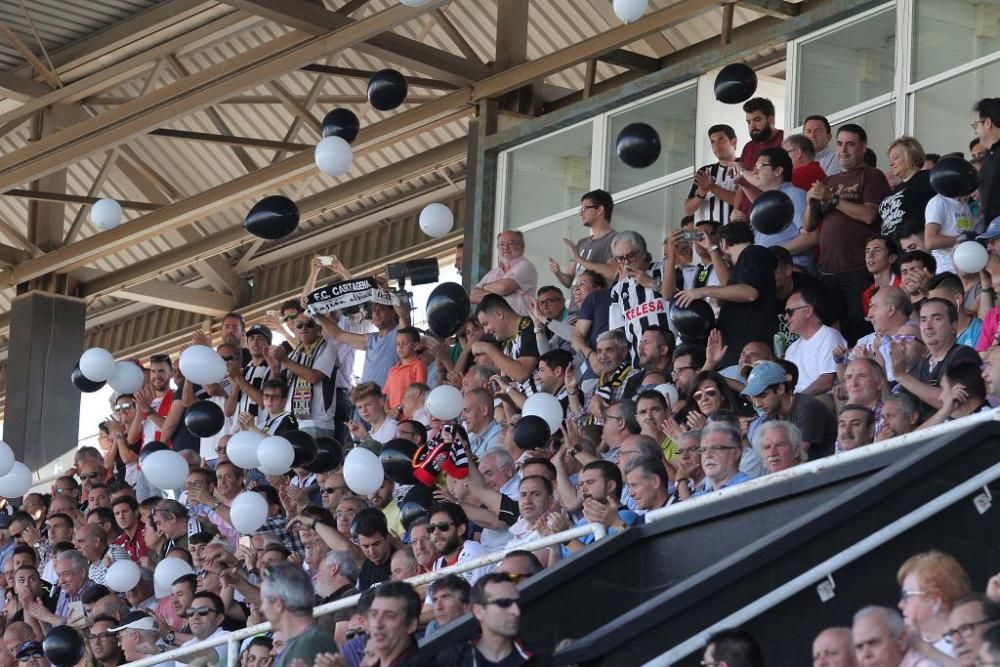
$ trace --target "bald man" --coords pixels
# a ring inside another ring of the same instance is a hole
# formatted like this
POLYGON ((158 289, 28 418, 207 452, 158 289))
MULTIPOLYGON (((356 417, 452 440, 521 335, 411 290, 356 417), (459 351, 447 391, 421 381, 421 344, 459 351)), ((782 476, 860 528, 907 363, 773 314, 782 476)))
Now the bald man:
POLYGON ((846 627, 831 627, 823 630, 815 638, 812 649, 813 661, 813 667, 857 667, 857 661, 854 650, 851 629, 846 627))

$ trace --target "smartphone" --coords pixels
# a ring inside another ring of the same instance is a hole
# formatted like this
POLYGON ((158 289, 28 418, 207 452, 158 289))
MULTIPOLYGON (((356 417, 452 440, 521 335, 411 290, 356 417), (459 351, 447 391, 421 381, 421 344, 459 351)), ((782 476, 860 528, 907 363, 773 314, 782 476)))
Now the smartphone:
POLYGON ((679 235, 679 241, 684 242, 695 242, 699 240, 700 235, 698 231, 694 230, 683 230, 679 235))
POLYGON ((244 546, 252 550, 253 548, 250 536, 241 536, 239 539, 239 545, 244 546))
POLYGON ((324 266, 332 266, 334 257, 330 256, 317 256, 317 260, 324 266))

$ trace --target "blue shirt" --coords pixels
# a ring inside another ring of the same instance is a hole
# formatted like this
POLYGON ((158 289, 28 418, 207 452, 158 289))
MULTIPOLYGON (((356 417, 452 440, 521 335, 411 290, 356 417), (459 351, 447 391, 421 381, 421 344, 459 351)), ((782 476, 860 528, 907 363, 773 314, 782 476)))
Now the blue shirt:
POLYGON ((498 446, 500 431, 499 423, 492 419, 480 435, 469 432, 469 442, 477 459, 482 457, 487 451, 498 446))
MULTIPOLYGON (((781 231, 775 234, 765 234, 754 229, 755 244, 767 247, 777 246, 796 238, 800 233, 803 215, 806 207, 806 194, 804 190, 796 187, 790 182, 785 182, 777 189, 788 195, 794 206, 794 216, 791 224, 781 231)), ((793 257, 794 264, 808 265, 809 261, 808 253, 793 257)))
MULTIPOLYGON (((628 509, 619 508, 618 514, 620 519, 628 526, 635 525, 640 516, 628 509)), ((594 534, 591 533, 576 539, 587 546, 595 541, 594 534)), ((564 545, 561 545, 561 552, 562 558, 569 558, 573 553, 564 545)), ((575 522, 574 527, 582 527, 589 524, 588 520, 583 516, 575 522)), ((609 526, 607 529, 607 535, 615 534, 616 530, 609 526)))
POLYGON ((381 387, 385 384, 389 371, 399 360, 396 350, 396 335, 399 329, 398 325, 381 337, 378 332, 369 333, 367 337, 365 359, 360 382, 374 381, 381 387))
MULTIPOLYGON (((744 482, 751 481, 751 477, 742 472, 737 472, 732 478, 720 486, 719 489, 727 488, 744 482)), ((692 495, 694 497, 704 495, 716 490, 712 488, 708 488, 709 481, 705 479, 706 486, 692 495)))
POLYGON ((960 345, 965 345, 974 349, 979 339, 983 324, 982 320, 977 317, 972 317, 969 326, 958 335, 957 342, 960 345))

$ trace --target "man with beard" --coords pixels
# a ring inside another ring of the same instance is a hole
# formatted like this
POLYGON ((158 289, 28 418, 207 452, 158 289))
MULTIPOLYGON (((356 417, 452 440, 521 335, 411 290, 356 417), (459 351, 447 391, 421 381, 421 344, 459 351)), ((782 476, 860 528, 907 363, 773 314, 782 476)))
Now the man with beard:
MULTIPOLYGON (((746 115, 746 119, 750 140, 743 148, 739 161, 744 169, 752 169, 756 166, 758 157, 767 148, 781 147, 784 139, 783 130, 774 128, 775 118, 775 109, 773 104, 768 98, 756 97, 745 102, 742 108, 746 115)), ((748 219, 751 201, 742 195, 736 195, 736 205, 748 219)), ((729 223, 725 219, 722 224, 729 223)))
POLYGON ((843 407, 838 416, 838 431, 837 452, 846 451, 870 444, 874 439, 875 420, 873 411, 863 405, 848 404, 843 407))
POLYGON ((263 383, 271 377, 273 371, 264 357, 272 340, 272 332, 265 326, 257 323, 245 334, 250 355, 250 361, 244 365, 239 358, 231 358, 226 362, 228 375, 234 386, 230 401, 237 400, 235 409, 237 414, 246 413, 253 415, 257 426, 262 427, 267 415, 263 405, 263 383))
MULTIPOLYGON (((430 517, 428 526, 432 543, 439 557, 432 568, 435 570, 478 558, 490 553, 478 542, 464 539, 468 533, 468 519, 463 509, 457 503, 443 502, 431 506, 428 510, 430 517)), ((492 564, 460 574, 471 586, 480 577, 486 574, 492 569, 492 564)))
POLYGON ((368 498, 374 507, 380 511, 385 515, 389 529, 395 536, 402 536, 405 532, 400 517, 400 509, 398 504, 393 495, 395 488, 395 483, 390 479, 386 478, 378 489, 372 494, 368 498))
POLYGON ((916 250, 903 253, 899 259, 902 289, 906 292, 914 306, 928 297, 928 285, 936 272, 936 261, 932 255, 921 250, 916 250))
POLYGON ((614 206, 613 200, 610 194, 603 190, 595 190, 582 195, 579 213, 581 224, 590 231, 590 235, 574 243, 567 239, 563 240, 570 249, 573 259, 567 272, 562 272, 559 262, 549 256, 549 268, 564 287, 571 287, 582 272, 588 270, 599 272, 608 280, 615 275, 615 265, 611 256, 611 243, 614 233, 610 223, 614 206))
POLYGON ((172 373, 172 365, 169 355, 158 354, 150 356, 149 369, 149 385, 143 387, 134 393, 137 410, 128 432, 128 442, 134 445, 154 441, 160 441, 162 437, 161 432, 174 397, 170 390, 169 383, 172 373))
MULTIPOLYGON (((582 507, 582 517, 575 522, 575 527, 596 523, 605 526, 608 534, 621 532, 636 522, 638 514, 618 504, 622 494, 623 483, 621 471, 616 465, 608 461, 598 460, 586 464, 579 473, 577 485, 578 489, 578 499, 582 507)), ((549 547, 550 563, 578 552, 595 541, 594 534, 589 534, 583 537, 572 540, 564 545, 549 547)), ((553 534, 570 528, 569 522, 562 515, 554 516, 544 533, 553 534)))
POLYGON ((638 356, 640 367, 643 373, 659 372, 668 377, 671 366, 671 358, 677 343, 672 332, 658 326, 651 326, 642 333, 638 346, 638 356))
POLYGON ((100 667, 117 667, 126 663, 126 659, 115 634, 109 630, 118 625, 119 620, 107 615, 100 615, 93 619, 89 630, 88 643, 91 652, 95 660, 100 667))

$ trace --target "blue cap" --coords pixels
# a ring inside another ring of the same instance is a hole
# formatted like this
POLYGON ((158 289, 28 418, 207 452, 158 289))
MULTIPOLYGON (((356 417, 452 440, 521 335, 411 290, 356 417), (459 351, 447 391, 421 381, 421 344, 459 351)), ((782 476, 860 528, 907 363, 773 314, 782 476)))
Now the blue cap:
POLYGON ((782 366, 775 362, 769 361, 762 361, 753 367, 747 379, 747 385, 741 394, 752 397, 757 396, 764 392, 768 387, 785 382, 786 376, 786 372, 782 366))
POLYGON ((746 384, 746 379, 740 372, 740 367, 737 365, 731 365, 721 370, 720 373, 724 378, 738 382, 741 384, 746 384))
POLYGON ((989 240, 1000 237, 1000 216, 996 216, 990 223, 986 231, 977 237, 978 240, 989 240))

